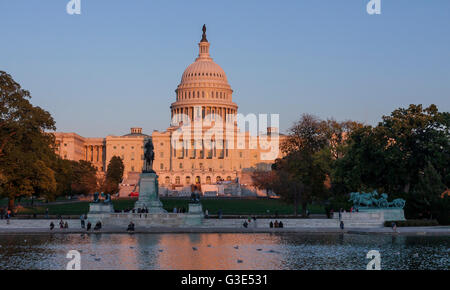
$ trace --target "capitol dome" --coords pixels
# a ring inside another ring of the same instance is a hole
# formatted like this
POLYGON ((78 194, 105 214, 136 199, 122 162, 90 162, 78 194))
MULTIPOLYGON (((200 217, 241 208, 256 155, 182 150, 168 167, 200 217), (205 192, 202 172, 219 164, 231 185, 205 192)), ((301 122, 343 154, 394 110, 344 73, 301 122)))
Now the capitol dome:
POLYGON ((199 54, 194 63, 190 64, 183 73, 181 81, 176 90, 176 101, 171 106, 172 116, 179 114, 184 114, 192 118, 194 117, 194 109, 201 110, 203 116, 210 114, 218 114, 223 117, 227 114, 237 114, 237 106, 232 100, 232 95, 233 91, 229 84, 224 70, 216 63, 212 59, 209 52, 210 44, 206 38, 206 27, 203 25, 203 35, 199 45, 199 54))

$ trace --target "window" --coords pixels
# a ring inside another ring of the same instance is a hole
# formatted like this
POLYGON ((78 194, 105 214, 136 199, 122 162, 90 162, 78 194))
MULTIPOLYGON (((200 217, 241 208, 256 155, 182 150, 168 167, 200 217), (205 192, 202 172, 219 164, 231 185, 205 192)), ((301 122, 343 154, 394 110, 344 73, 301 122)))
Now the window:
POLYGON ((207 184, 211 184, 211 177, 209 176, 206 177, 206 182, 207 184))
POLYGON ((178 176, 176 176, 175 180, 175 184, 178 185, 180 184, 180 177, 178 176))
POLYGON ((164 152, 160 152, 160 157, 163 158, 164 156, 164 152))
POLYGON ((227 176, 226 180, 229 181, 231 181, 231 176, 227 176))
POLYGON ((164 168, 164 164, 162 162, 160 165, 160 170, 163 170, 164 168))
POLYGON ((165 184, 170 184, 170 178, 171 177, 167 176, 165 178, 165 184))
POLYGON ((190 176, 186 176, 186 184, 190 184, 191 182, 190 176))
POLYGON ((179 168, 182 169, 183 169, 183 163, 179 163, 179 168))

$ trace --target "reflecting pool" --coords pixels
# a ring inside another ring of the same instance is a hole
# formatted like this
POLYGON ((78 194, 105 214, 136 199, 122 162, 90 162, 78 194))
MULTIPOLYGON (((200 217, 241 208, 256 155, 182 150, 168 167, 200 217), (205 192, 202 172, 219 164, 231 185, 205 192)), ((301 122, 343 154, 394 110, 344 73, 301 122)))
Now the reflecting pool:
POLYGON ((381 269, 450 269, 450 236, 406 236, 339 234, 235 234, 201 233, 197 234, 104 234, 4 235, 0 236, 0 269, 64 269, 70 260, 66 256, 71 249, 79 252, 81 269, 259 269, 365 269, 369 261, 366 256, 370 250, 378 250, 381 254, 381 269))

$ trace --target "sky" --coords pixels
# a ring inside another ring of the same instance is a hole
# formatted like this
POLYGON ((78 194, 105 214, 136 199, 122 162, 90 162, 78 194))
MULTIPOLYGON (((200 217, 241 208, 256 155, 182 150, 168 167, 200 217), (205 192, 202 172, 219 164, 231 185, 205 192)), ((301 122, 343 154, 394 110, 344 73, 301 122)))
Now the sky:
POLYGON ((406 107, 410 104, 436 104, 441 111, 450 111, 450 0, 381 0, 381 15, 369 15, 366 10, 367 0, 221 0, 81 0, 81 15, 70 15, 66 13, 67 0, 0 0, 0 70, 7 72, 24 88, 31 92, 33 104, 48 110, 56 121, 57 131, 77 133, 85 137, 99 137, 128 134, 130 127, 142 127, 145 133, 166 129, 170 122, 170 104, 175 101, 175 91, 185 68, 197 58, 202 25, 206 24, 211 56, 223 68, 234 91, 233 100, 238 104, 240 113, 280 114, 280 131, 284 132, 305 112, 325 119, 354 120, 374 125, 385 115, 400 107, 406 107))

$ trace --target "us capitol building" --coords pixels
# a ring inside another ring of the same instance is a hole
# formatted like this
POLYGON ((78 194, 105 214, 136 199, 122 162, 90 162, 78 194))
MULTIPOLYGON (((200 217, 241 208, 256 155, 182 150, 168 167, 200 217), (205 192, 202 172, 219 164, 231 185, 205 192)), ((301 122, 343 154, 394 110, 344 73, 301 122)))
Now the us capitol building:
MULTIPOLYGON (((160 194, 179 195, 189 195, 195 186, 206 195, 235 195, 258 194, 258 190, 252 187, 250 172, 256 168, 268 168, 279 155, 278 150, 275 156, 267 158, 267 144, 262 144, 261 135, 257 137, 251 136, 249 132, 242 132, 238 129, 236 118, 238 106, 232 99, 233 91, 222 68, 214 62, 209 53, 210 45, 206 37, 206 29, 204 25, 202 38, 199 44, 199 54, 195 61, 187 67, 176 90, 176 100, 170 106, 172 120, 169 128, 163 132, 155 131, 150 135, 144 134, 141 127, 131 128, 131 133, 121 136, 107 136, 103 138, 86 138, 74 133, 56 132, 56 152, 61 158, 78 161, 83 160, 91 162, 98 170, 99 174, 105 174, 110 159, 114 156, 120 156, 125 166, 124 179, 121 185, 120 195, 125 196, 134 191, 139 191, 136 187, 143 164, 144 144, 150 137, 154 145, 155 158, 153 168, 159 176, 160 194), (182 126, 192 121, 203 122, 202 133, 210 130, 218 119, 222 119, 223 132, 222 136, 212 136, 209 140, 209 146, 205 146, 204 141, 188 140, 173 142, 172 139, 182 126), (183 147, 176 144, 191 145, 183 147)), ((277 144, 284 136, 279 134, 277 129, 269 127, 264 135, 265 139, 277 144)))

